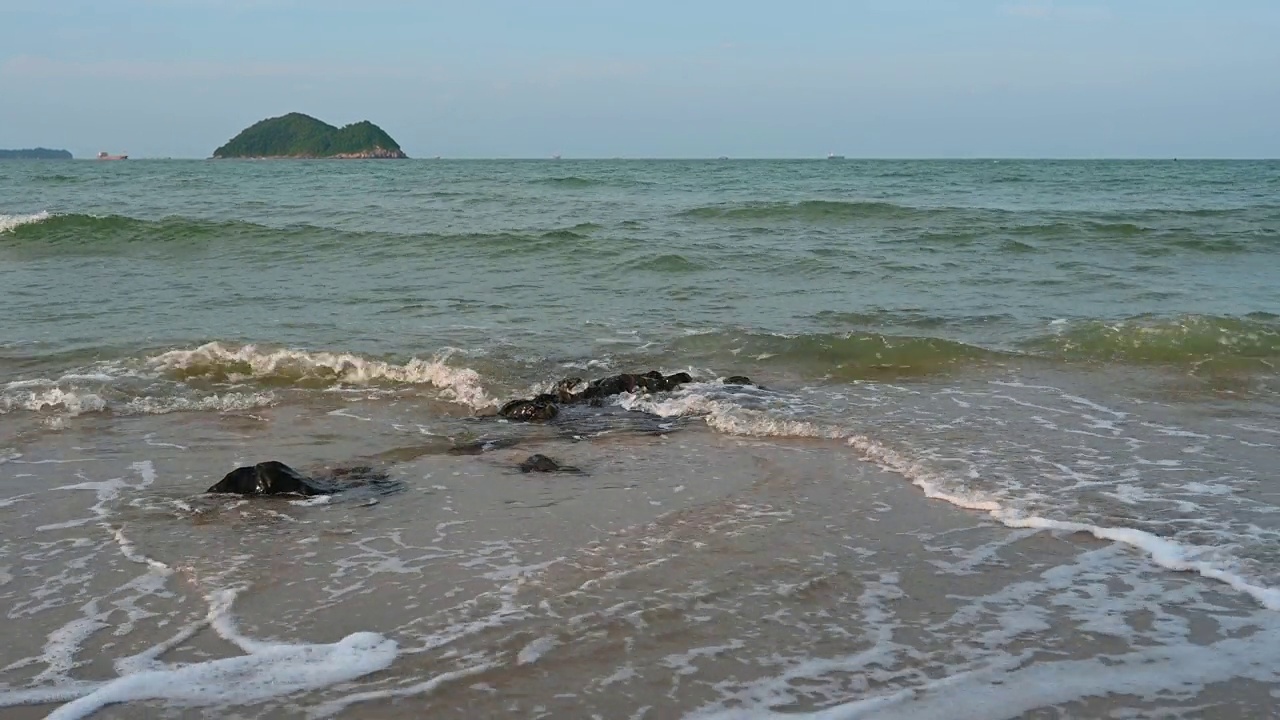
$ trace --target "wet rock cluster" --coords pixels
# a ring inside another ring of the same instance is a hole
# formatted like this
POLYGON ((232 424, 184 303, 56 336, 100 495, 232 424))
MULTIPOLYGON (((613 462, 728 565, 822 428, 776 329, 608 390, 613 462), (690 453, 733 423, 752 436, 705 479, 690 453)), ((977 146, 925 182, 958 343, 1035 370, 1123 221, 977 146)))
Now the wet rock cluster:
MULTIPOLYGON (((330 494, 366 485, 382 493, 394 492, 402 488, 402 483, 389 480, 387 473, 371 466, 358 466, 330 469, 314 476, 305 475, 278 461, 269 461, 234 469, 205 492, 212 493, 231 493, 245 495, 272 495, 287 494, 308 496, 330 494)), ((605 398, 625 393, 651 393, 669 391, 694 381, 690 374, 683 372, 666 375, 654 370, 642 374, 624 373, 586 382, 579 378, 569 378, 559 381, 551 392, 508 402, 499 409, 498 415, 507 419, 529 422, 545 422, 557 417, 561 406, 580 404, 601 406, 605 398)), ((562 465, 550 457, 536 453, 517 466, 522 473, 562 472, 582 473, 578 468, 562 465)), ((478 454, 494 449, 513 446, 517 440, 500 438, 478 441, 448 449, 449 454, 478 454)), ((727 385, 755 385, 746 376, 729 376, 722 381, 727 385)))
POLYGON ((625 373, 599 379, 586 383, 580 378, 570 378, 559 381, 551 392, 541 394, 532 398, 512 400, 501 407, 497 413, 504 418, 523 421, 547 421, 557 416, 561 405, 586 403, 593 405, 601 405, 604 398, 627 392, 659 392, 672 390, 694 380, 688 373, 682 372, 664 376, 661 372, 655 370, 642 374, 625 373))

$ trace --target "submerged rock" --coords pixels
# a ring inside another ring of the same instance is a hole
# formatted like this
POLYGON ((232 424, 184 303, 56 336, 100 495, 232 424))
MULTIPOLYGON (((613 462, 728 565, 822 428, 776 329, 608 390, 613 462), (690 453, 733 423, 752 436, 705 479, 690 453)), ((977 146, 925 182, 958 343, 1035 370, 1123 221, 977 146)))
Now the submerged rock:
POLYGON ((283 463, 276 461, 266 461, 255 465, 236 468, 207 490, 208 493, 225 493, 265 495, 284 494, 294 494, 309 495, 326 494, 324 490, 312 485, 309 479, 283 463))
POLYGON ((383 493, 394 492, 402 488, 402 483, 390 481, 388 473, 370 466, 354 466, 329 469, 320 477, 307 476, 278 461, 265 461, 254 465, 236 468, 208 489, 206 493, 227 493, 247 495, 269 495, 292 494, 307 496, 332 494, 359 487, 370 486, 383 493))
POLYGON ((535 454, 530 456, 518 466, 523 473, 540 472, 568 472, 575 473, 582 472, 577 468, 572 466, 562 465, 550 457, 540 454, 535 454))

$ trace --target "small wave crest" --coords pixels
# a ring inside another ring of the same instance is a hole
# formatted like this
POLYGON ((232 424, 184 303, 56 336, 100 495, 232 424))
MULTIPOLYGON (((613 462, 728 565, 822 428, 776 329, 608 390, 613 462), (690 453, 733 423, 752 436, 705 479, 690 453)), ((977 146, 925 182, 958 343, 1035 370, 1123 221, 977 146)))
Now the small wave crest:
POLYGON ((1163 364, 1189 367, 1206 373, 1257 370, 1274 370, 1280 359, 1280 323, 1262 317, 1238 318, 1190 315, 1174 318, 1138 317, 1120 321, 1061 322, 1054 325, 1054 332, 1026 343, 1025 348, 1070 361, 1100 361, 1136 364, 1163 364))
POLYGON ((70 417, 106 410, 107 402, 98 394, 84 390, 66 389, 59 387, 50 387, 38 390, 11 390, 0 394, 0 415, 22 410, 34 412, 60 410, 70 417))
POLYGON ((704 220, 755 221, 781 220, 828 221, 867 219, 897 219, 913 217, 929 211, 887 202, 865 201, 808 200, 796 202, 758 202, 727 204, 697 207, 678 213, 681 217, 704 220))
POLYGON ((178 380, 200 379, 218 382, 236 382, 250 380, 273 385, 320 388, 341 385, 368 385, 387 383, 414 385, 423 384, 438 388, 446 398, 478 409, 494 404, 482 387, 479 374, 470 368, 449 366, 447 362, 451 353, 444 352, 428 360, 413 358, 401 365, 347 353, 315 352, 293 349, 267 350, 251 344, 233 348, 214 341, 190 350, 172 350, 148 359, 148 365, 178 380))
POLYGON ((652 183, 633 178, 621 177, 588 177, 573 175, 541 178, 531 181, 535 184, 564 189, 583 189, 595 187, 635 187, 646 186, 652 183))
POLYGON ((132 244, 152 242, 175 243, 206 240, 212 237, 258 236, 265 237, 289 232, 241 221, 217 221, 175 216, 152 220, 138 219, 119 215, 53 214, 44 212, 25 216, 0 216, 0 233, 8 229, 13 240, 31 243, 31 247, 66 252, 89 250, 95 253, 112 253, 132 244))
POLYGON ((133 398, 123 406, 123 412, 130 414, 158 415, 179 412, 226 412, 243 411, 275 405, 277 401, 276 393, 268 392, 245 393, 231 392, 194 398, 182 397, 160 397, 148 396, 133 398))
POLYGON ((58 381, 39 380, 34 387, 32 381, 12 383, 0 391, 0 415, 24 412, 45 414, 56 413, 59 420, 100 412, 109 412, 120 415, 155 415, 179 412, 234 412, 275 405, 278 400, 273 392, 232 392, 207 394, 162 396, 146 395, 129 397, 125 389, 110 386, 111 377, 99 387, 90 388, 64 378, 58 381))
POLYGON ((579 176, 563 176, 546 178, 535 181, 539 184, 568 188, 583 188, 603 184, 599 181, 579 176))
POLYGON ((1002 356, 999 352, 948 339, 909 335, 890 335, 872 332, 820 333, 793 335, 745 332, 713 332, 684 337, 675 343, 677 353, 711 366, 748 367, 752 360, 758 366, 781 368, 788 372, 799 372, 803 377, 837 380, 849 380, 870 378, 926 376, 984 363, 1002 356))

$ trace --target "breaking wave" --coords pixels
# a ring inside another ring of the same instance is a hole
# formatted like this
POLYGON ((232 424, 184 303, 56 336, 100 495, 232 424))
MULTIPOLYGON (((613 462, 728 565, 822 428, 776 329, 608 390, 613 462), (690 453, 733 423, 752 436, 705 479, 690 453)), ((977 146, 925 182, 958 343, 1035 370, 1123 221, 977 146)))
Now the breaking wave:
POLYGON ((413 358, 402 364, 371 359, 348 353, 316 352, 292 349, 264 349, 252 344, 234 347, 212 342, 190 350, 172 350, 148 359, 149 365, 173 379, 182 380, 198 379, 216 382, 241 382, 250 380, 267 385, 309 388, 328 388, 336 385, 415 384, 431 385, 441 390, 444 397, 474 408, 483 408, 493 404, 482 386, 479 374, 470 368, 449 366, 446 362, 451 353, 445 352, 428 360, 413 358))
POLYGON ((10 215, 0 214, 0 233, 12 231, 20 226, 45 222, 51 218, 51 214, 46 211, 42 211, 37 213, 22 215, 10 215))
POLYGON ((1098 361, 1131 364, 1159 364, 1186 367, 1205 372, 1222 371, 1275 370, 1280 359, 1280 324, 1273 318, 1254 317, 1240 318, 1189 315, 1170 319, 1142 317, 1116 321, 1056 322, 1055 332, 1023 344, 1026 349, 1068 361, 1098 361))

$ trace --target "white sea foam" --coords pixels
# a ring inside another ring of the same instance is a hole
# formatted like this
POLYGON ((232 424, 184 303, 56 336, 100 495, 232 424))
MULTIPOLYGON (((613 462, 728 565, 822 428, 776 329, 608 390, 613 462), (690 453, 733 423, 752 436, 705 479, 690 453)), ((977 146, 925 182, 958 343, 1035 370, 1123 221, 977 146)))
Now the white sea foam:
POLYGON ((446 362, 452 353, 444 352, 428 360, 414 358, 402 365, 369 359, 348 353, 314 352, 288 349, 264 350, 253 344, 233 348, 214 341, 191 350, 169 351, 149 359, 149 364, 160 371, 178 371, 187 374, 224 374, 231 377, 241 377, 247 369, 247 377, 260 378, 278 377, 319 380, 336 384, 366 385, 378 382, 430 385, 440 389, 445 397, 475 408, 487 407, 493 404, 481 385, 479 374, 470 368, 448 366, 446 362))
POLYGON ((99 383, 108 383, 113 381, 116 377, 105 373, 67 373, 56 379, 40 378, 31 378, 9 382, 4 385, 4 390, 12 390, 36 388, 47 388, 69 384, 90 382, 99 383))
POLYGON ((28 501, 32 494, 23 494, 4 498, 0 498, 0 508, 6 507, 21 502, 28 501))
POLYGON ((396 656, 396 643, 375 633, 360 632, 349 635, 336 643, 309 645, 270 645, 248 655, 131 674, 106 683, 92 692, 59 708, 48 716, 49 720, 72 720, 86 717, 109 704, 161 698, 180 705, 210 706, 249 704, 298 692, 321 689, 337 683, 347 682, 388 667, 396 656))
POLYGON ((245 410, 275 405, 278 399, 273 391, 252 393, 236 393, 216 394, 198 398, 174 397, 154 397, 148 396, 135 398, 126 403, 123 409, 125 413, 155 415, 179 412, 223 412, 245 410))
POLYGON ((516 663, 518 665, 525 665, 535 662, 548 652, 555 648, 560 644, 558 640, 551 636, 544 636, 530 642, 518 652, 516 663))
POLYGON ((132 463, 131 467, 141 480, 136 484, 127 483, 123 478, 115 478, 102 481, 90 481, 52 488, 52 490, 90 490, 95 492, 97 502, 89 508, 94 516, 38 526, 36 530, 41 532, 81 526, 107 517, 110 513, 108 505, 119 497, 122 489, 143 489, 155 483, 156 475, 153 464, 149 460, 132 463))
MULTIPOLYGON (((1009 527, 1086 533, 1103 540, 1125 544, 1146 553, 1153 562, 1169 570, 1191 572, 1223 583, 1250 596, 1267 609, 1280 611, 1280 590, 1245 576, 1234 561, 1219 548, 1189 545, 1157 536, 1142 530, 1057 520, 1027 513, 1003 499, 968 490, 962 480, 941 474, 878 441, 847 428, 791 419, 764 411, 744 408, 732 401, 697 392, 686 391, 664 398, 625 394, 619 397, 619 404, 628 409, 642 410, 665 417, 699 415, 712 428, 727 434, 763 437, 806 437, 839 440, 856 450, 864 459, 908 479, 929 498, 941 500, 961 508, 988 513, 994 519, 1009 527)), ((1068 401, 1118 417, 1126 414, 1074 396, 1064 396, 1068 401)))
POLYGON ((50 213, 46 211, 43 211, 32 214, 18 215, 12 215, 0 214, 0 233, 4 233, 12 230, 22 225, 42 222, 52 217, 50 213))
POLYGON ((330 644, 296 644, 259 641, 240 634, 229 611, 237 590, 223 589, 206 596, 211 608, 205 621, 182 629, 175 636, 135 656, 116 663, 120 676, 106 682, 86 682, 67 679, 66 672, 76 666, 72 656, 87 637, 106 625, 92 602, 86 608, 86 617, 68 624, 50 636, 43 659, 49 667, 38 679, 55 680, 53 685, 20 690, 0 689, 0 706, 70 701, 47 716, 55 720, 79 720, 108 705, 146 700, 165 700, 180 706, 221 706, 249 704, 300 692, 316 690, 357 679, 390 666, 397 656, 397 643, 373 632, 356 632, 330 644), (159 655, 193 636, 200 627, 207 626, 247 654, 199 663, 166 665, 158 661, 159 655))
POLYGON ((778 713, 766 709, 792 700, 786 695, 759 698, 759 706, 690 714, 698 720, 858 720, 1002 720, 1035 710, 1086 698, 1113 695, 1151 698, 1173 694, 1187 697, 1197 694, 1210 684, 1243 678, 1271 685, 1280 680, 1275 661, 1274 645, 1280 641, 1280 630, 1264 630, 1244 638, 1228 638, 1209 645, 1158 646, 1106 657, 1106 662, 1083 660, 1026 662, 1029 658, 1007 656, 983 668, 934 680, 921 687, 913 687, 808 713, 778 713))
POLYGON ((80 392, 54 387, 41 391, 10 391, 0 395, 0 414, 10 413, 16 410, 39 411, 50 409, 61 408, 71 417, 106 409, 106 401, 96 393, 80 392))

